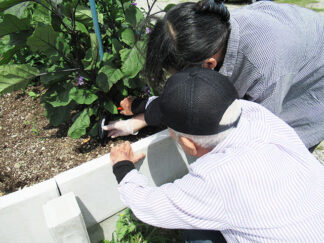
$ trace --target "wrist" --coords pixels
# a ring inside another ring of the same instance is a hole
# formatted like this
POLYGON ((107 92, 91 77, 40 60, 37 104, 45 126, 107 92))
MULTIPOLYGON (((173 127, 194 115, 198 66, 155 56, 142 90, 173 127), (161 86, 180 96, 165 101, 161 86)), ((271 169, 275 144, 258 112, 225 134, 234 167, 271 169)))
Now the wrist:
POLYGON ((134 164, 131 161, 125 160, 121 161, 119 161, 114 164, 113 167, 113 172, 115 176, 118 183, 119 184, 122 180, 131 170, 135 169, 135 168, 134 164))
POLYGON ((131 108, 131 110, 134 115, 137 115, 145 112, 145 108, 148 100, 148 98, 141 98, 137 97, 137 99, 136 97, 132 103, 131 108))
POLYGON ((130 132, 128 133, 132 135, 136 135, 138 134, 138 130, 135 130, 135 124, 133 124, 137 122, 132 118, 127 120, 126 119, 126 123, 127 131, 130 132))

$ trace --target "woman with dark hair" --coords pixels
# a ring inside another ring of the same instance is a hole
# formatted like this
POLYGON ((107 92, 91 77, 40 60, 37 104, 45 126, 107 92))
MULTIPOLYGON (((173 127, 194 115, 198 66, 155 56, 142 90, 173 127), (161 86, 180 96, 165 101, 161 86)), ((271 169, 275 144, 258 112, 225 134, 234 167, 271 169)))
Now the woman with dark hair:
MULTIPOLYGON (((166 73, 172 73, 182 70, 187 67, 196 65, 215 70, 228 78, 229 82, 233 83, 238 92, 240 97, 261 104, 285 121, 294 128, 306 146, 311 148, 324 140, 324 17, 313 11, 292 5, 263 1, 234 10, 230 14, 225 5, 219 0, 204 0, 197 3, 190 2, 178 4, 168 11, 163 18, 157 21, 148 41, 145 71, 148 79, 156 86, 163 84, 166 73)), ((135 112, 130 109, 132 100, 127 98, 121 102, 124 110, 121 114, 130 115, 145 111, 145 117, 143 114, 128 122, 128 132, 121 135, 136 131, 147 124, 154 125, 154 112, 148 104, 135 112)), ((110 136, 119 136, 126 124, 117 123, 107 128, 110 136)))

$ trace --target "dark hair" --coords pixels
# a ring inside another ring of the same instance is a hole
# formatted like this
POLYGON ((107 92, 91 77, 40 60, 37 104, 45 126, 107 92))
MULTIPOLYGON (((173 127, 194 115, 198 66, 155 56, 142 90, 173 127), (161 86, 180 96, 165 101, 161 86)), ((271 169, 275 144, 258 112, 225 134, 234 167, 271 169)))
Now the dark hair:
POLYGON ((165 79, 163 68, 167 70, 171 68, 179 71, 187 67, 202 64, 204 60, 218 52, 227 42, 230 33, 229 12, 225 5, 220 0, 204 0, 197 3, 188 2, 179 4, 170 9, 166 14, 163 19, 158 19, 153 30, 150 35, 147 47, 145 70, 146 75, 150 82, 156 84, 161 82, 165 79))

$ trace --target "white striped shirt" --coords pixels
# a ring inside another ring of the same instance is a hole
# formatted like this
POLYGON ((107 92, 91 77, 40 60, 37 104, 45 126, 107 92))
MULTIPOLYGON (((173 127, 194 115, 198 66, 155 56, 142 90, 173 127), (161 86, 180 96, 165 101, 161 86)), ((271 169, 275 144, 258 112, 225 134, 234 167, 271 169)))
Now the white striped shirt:
POLYGON ((291 5, 266 1, 262 1, 231 11, 231 30, 224 62, 219 72, 224 75, 229 77, 238 91, 240 97, 261 104, 292 126, 300 137, 307 147, 311 147, 324 140, 324 16, 311 10, 291 5))
POLYGON ((242 114, 237 128, 232 132, 210 152, 199 158, 190 165, 189 173, 182 178, 158 187, 149 186, 147 178, 134 169, 127 174, 119 184, 119 189, 122 201, 129 207, 140 220, 152 225, 165 228, 220 230, 228 242, 324 242, 324 167, 312 156, 291 127, 260 105, 247 101, 240 100, 242 107, 242 114))

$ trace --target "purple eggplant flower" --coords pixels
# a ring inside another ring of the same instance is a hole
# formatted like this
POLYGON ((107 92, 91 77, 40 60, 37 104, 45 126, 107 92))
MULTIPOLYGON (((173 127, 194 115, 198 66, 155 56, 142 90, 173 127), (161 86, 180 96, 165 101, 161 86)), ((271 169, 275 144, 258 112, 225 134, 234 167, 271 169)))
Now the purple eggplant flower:
POLYGON ((147 27, 146 26, 145 33, 147 34, 151 33, 151 29, 147 27))
POLYGON ((79 76, 78 79, 78 81, 76 85, 79 86, 85 85, 84 84, 84 77, 83 76, 79 76))
POLYGON ((149 95, 151 95, 151 91, 149 87, 148 86, 145 86, 145 88, 144 86, 142 90, 144 90, 142 91, 148 94, 149 95))
POLYGON ((137 6, 137 3, 135 2, 130 3, 135 6, 137 6))

